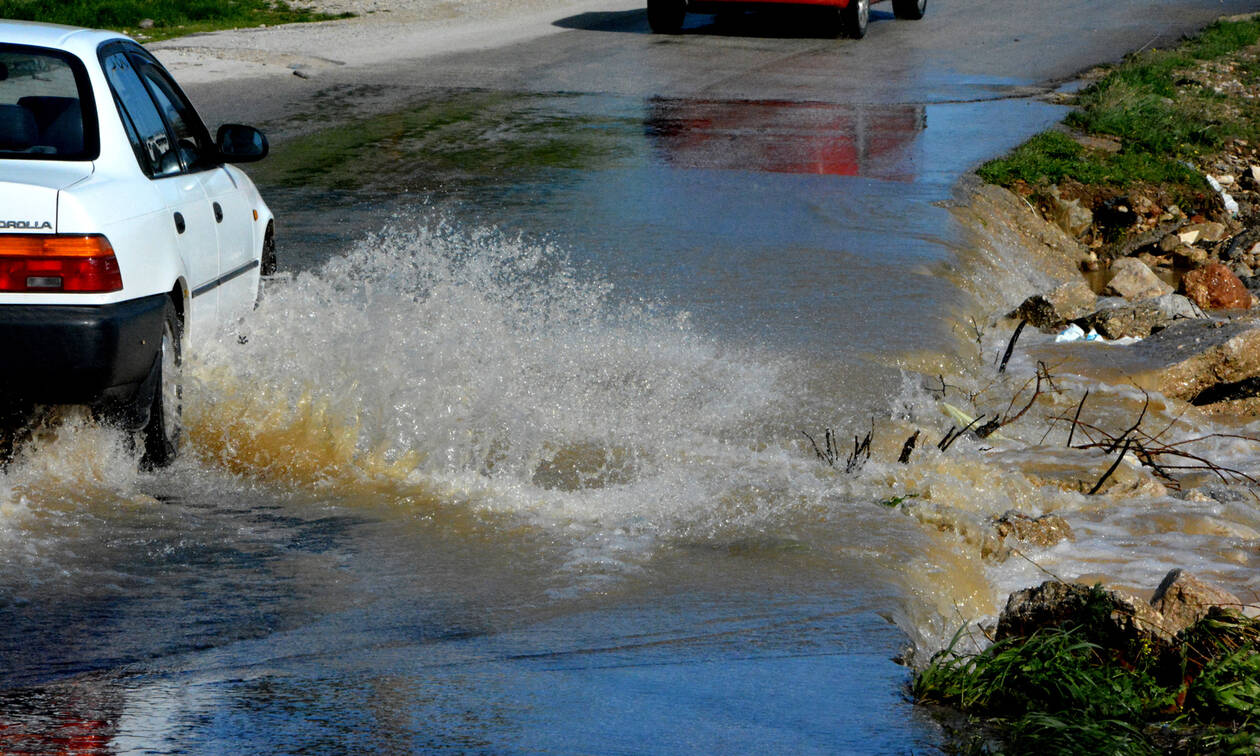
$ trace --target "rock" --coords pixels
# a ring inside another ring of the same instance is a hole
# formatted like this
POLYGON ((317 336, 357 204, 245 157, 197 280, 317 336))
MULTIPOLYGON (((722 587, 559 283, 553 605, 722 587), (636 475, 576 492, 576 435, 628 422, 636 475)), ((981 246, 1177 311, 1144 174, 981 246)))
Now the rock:
POLYGON ((1091 149, 1114 154, 1120 152, 1122 148, 1122 144, 1119 140, 1105 137, 1085 135, 1073 135, 1073 139, 1079 144, 1087 149, 1091 149))
POLYGON ((1260 186, 1260 166, 1256 165, 1250 165, 1250 173, 1253 183, 1254 184, 1260 186))
POLYGON ((1146 338, 1153 332, 1166 327, 1174 318, 1168 315, 1151 299, 1134 304, 1102 309, 1088 317, 1088 324, 1104 338, 1111 340, 1128 337, 1146 338))
POLYGON ((1182 285, 1185 295, 1192 301, 1204 309, 1247 309, 1253 305, 1253 297, 1239 278, 1222 263, 1212 263, 1189 272, 1183 279, 1182 285))
POLYGON ((1223 223, 1208 221, 1189 224, 1182 228, 1179 233, 1182 239, 1188 244, 1193 244, 1198 241, 1215 242, 1225 238, 1227 231, 1223 223), (1194 238, 1186 239, 1186 235, 1194 233, 1194 238))
POLYGON ((1170 643, 1174 634, 1165 628, 1165 619, 1146 601, 1117 591, 1057 581, 1047 581, 1039 586, 1012 593, 1000 615, 995 637, 998 641, 1013 637, 1025 637, 1042 628, 1075 625, 1083 626, 1090 640, 1108 649, 1126 650, 1154 646, 1164 646, 1170 643))
POLYGON ((1089 230, 1094 220, 1093 214, 1090 208, 1082 206, 1079 199, 1064 199, 1060 197, 1056 187, 1051 192, 1051 214, 1053 222, 1072 237, 1080 238, 1089 230))
POLYGON ((1049 514, 1034 518, 1012 510, 993 521, 998 537, 1013 536, 1015 540, 1041 547, 1048 547, 1065 540, 1075 540, 1069 523, 1061 516, 1049 514))
POLYGON ((1112 276, 1103 293, 1124 297, 1130 300, 1148 299, 1172 292, 1173 287, 1162 281, 1145 265, 1136 259, 1122 258, 1113 262, 1111 266, 1112 276))
POLYGON ((1056 330, 1063 327, 1069 321, 1088 316, 1093 310, 1098 299, 1086 283, 1079 278, 1060 285, 1049 292, 1032 296, 1025 300, 1009 317, 1026 320, 1032 325, 1043 330, 1056 330))
POLYGON ((1161 252, 1167 253, 1171 253, 1181 246, 1185 243, 1177 234, 1170 233, 1162 237, 1158 245, 1161 252))
POLYGON ((1188 401, 1215 385, 1241 382, 1260 375, 1260 324, 1242 319, 1224 322, 1202 317, 1198 319, 1179 319, 1142 341, 1128 346, 1082 349, 1073 344, 1046 344, 1028 347, 1030 356, 1058 366, 1056 372, 1071 373, 1115 385, 1128 385, 1163 394, 1167 397, 1188 401))
POLYGON ((1183 295, 1170 293, 1144 302, 1155 306, 1169 321, 1187 318, 1191 319, 1208 317, 1205 312, 1183 295))
POLYGON ((1215 587, 1180 569, 1173 569, 1165 577, 1151 599, 1150 605, 1164 617, 1164 627, 1174 634, 1192 625, 1207 615, 1213 606, 1240 611, 1244 603, 1234 594, 1215 587))
POLYGON ((140 21, 138 25, 140 29, 152 29, 155 25, 155 21, 151 18, 145 18, 140 21))
POLYGON ((1199 247, 1183 244, 1175 249, 1173 255, 1173 263, 1184 268, 1191 267, 1197 267, 1207 262, 1209 256, 1207 252, 1199 247))

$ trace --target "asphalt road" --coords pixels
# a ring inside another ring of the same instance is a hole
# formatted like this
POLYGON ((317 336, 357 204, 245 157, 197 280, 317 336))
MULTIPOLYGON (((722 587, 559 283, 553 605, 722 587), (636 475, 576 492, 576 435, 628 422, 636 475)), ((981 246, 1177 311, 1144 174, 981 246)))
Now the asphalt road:
MULTIPOLYGON (((715 24, 712 16, 690 15, 682 36, 651 35, 644 10, 610 0, 609 9, 556 17, 552 33, 521 43, 427 56, 420 50, 397 50, 397 58, 384 65, 349 65, 322 69, 305 78, 286 74, 263 79, 201 83, 187 87, 209 121, 234 120, 261 123, 278 138, 367 114, 401 109, 435 88, 469 88, 529 92, 585 92, 643 96, 767 99, 873 104, 954 102, 1025 96, 1056 86, 1095 64, 1117 60, 1129 51, 1169 45, 1220 16, 1260 10, 1256 0, 1119 0, 1103 3, 1086 0, 932 0, 923 21, 894 20, 889 3, 875 4, 868 36, 860 41, 816 36, 813 21, 752 15, 736 23, 715 24)), ((309 51, 336 59, 337 49, 309 51)), ((213 46, 213 38, 198 38, 198 45, 213 46)), ((369 45, 371 40, 358 39, 352 44, 369 45)))

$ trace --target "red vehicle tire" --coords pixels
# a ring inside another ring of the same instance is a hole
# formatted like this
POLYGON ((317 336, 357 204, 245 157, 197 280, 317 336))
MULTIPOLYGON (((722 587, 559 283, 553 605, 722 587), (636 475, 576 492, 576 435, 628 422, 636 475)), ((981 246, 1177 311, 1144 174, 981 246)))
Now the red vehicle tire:
POLYGON ((850 0, 849 4, 840 11, 845 35, 854 39, 860 39, 865 36, 869 22, 870 0, 850 0))
POLYGON ((926 8, 927 0, 893 0, 893 5, 894 15, 900 19, 917 20, 923 18, 926 8))
POLYGON ((649 26, 654 33, 663 34, 676 34, 680 32, 686 13, 686 0, 647 0, 647 11, 649 26))

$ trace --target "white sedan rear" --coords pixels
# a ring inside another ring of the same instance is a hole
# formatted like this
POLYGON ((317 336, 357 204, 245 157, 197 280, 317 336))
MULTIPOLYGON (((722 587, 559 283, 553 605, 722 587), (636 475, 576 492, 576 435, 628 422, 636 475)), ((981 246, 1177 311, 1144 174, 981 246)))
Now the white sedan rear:
POLYGON ((250 311, 256 300, 261 277, 274 269, 273 217, 252 182, 235 164, 263 158, 269 149, 264 135, 249 126, 221 125, 214 140, 185 96, 164 68, 136 42, 115 33, 31 23, 1 22, 0 27, 0 419, 21 417, 35 404, 87 404, 112 421, 142 434, 145 465, 163 465, 174 457, 180 440, 181 366, 184 350, 213 335, 220 325, 250 311))

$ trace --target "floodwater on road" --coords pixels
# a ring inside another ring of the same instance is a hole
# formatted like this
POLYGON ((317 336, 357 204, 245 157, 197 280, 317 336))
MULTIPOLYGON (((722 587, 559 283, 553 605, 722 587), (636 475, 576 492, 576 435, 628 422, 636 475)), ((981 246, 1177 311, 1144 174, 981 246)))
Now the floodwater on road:
MULTIPOLYGON (((902 392, 897 354, 949 348, 948 309, 960 294, 935 271, 959 242, 942 202, 960 171, 1059 117, 1060 109, 1024 100, 971 105, 854 106, 445 92, 420 107, 282 145, 256 173, 278 215, 281 267, 292 275, 268 288, 260 309, 191 366, 186 455, 162 475, 130 474, 123 440, 72 415, 35 436, 3 476, 4 657, 0 744, 37 751, 71 743, 87 752, 403 752, 442 747, 473 751, 672 752, 769 749, 808 752, 921 750, 939 739, 935 724, 905 700, 906 669, 893 661, 910 643, 959 624, 938 608, 957 599, 946 552, 914 521, 879 506, 885 483, 844 479, 817 459, 803 434, 866 426, 902 392)), ((960 590, 992 592, 982 580, 960 590)))
POLYGON ((268 286, 259 309, 189 363, 185 453, 169 471, 141 475, 123 438, 69 410, 44 422, 0 477, 0 750, 33 753, 782 752, 901 753, 934 750, 943 738, 937 723, 905 698, 910 673, 895 658, 939 649, 962 624, 992 617, 1005 593, 1043 578, 1031 562, 990 560, 972 525, 1008 509, 1068 512, 1078 541, 1033 556, 1063 574, 1145 579, 1171 553, 1231 575, 1254 562, 1237 545, 1260 532, 1246 505, 1225 501, 1210 513, 1169 505, 1160 523, 1028 480, 970 440, 899 466, 896 452, 916 422, 941 415, 915 367, 949 364, 975 340, 962 323, 975 304, 952 272, 971 243, 947 208, 960 174, 1062 117, 1062 108, 1001 93, 1028 82, 966 81, 994 95, 977 101, 872 104, 436 90, 412 108, 294 137, 253 172, 277 215, 282 277, 268 286), (845 470, 851 438, 876 427, 872 459, 845 470), (831 428, 839 439, 834 466, 818 458, 831 428))

